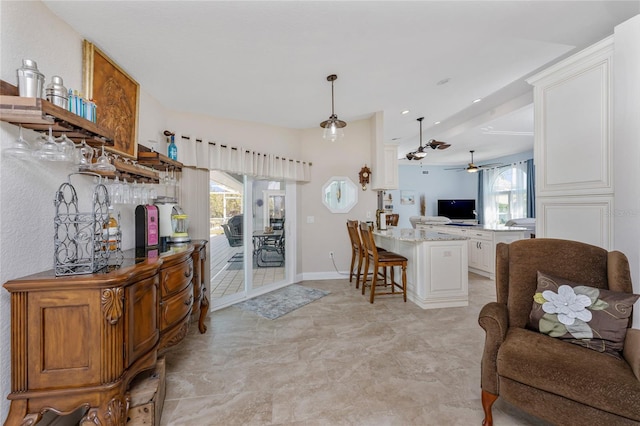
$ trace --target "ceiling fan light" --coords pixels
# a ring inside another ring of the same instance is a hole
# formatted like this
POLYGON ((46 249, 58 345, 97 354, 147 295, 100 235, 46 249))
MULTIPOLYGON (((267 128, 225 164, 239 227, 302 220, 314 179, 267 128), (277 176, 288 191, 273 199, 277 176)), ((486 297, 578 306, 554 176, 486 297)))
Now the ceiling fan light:
POLYGON ((427 153, 423 151, 419 150, 414 153, 413 152, 414 159, 422 159, 426 157, 427 155, 427 153))
POLYGON ((475 173, 479 171, 478 167, 470 167, 465 170, 469 173, 475 173))

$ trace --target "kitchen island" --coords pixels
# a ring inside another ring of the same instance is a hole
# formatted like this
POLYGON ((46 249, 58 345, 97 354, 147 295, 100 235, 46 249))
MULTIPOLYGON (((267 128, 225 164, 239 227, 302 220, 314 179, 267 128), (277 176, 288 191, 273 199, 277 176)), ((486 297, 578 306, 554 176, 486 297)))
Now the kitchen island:
POLYGON ((384 231, 374 231, 374 237, 377 246, 404 256, 408 259, 407 266, 407 296, 409 300, 424 309, 468 306, 468 248, 467 237, 417 229, 402 229, 394 228, 384 231))
POLYGON ((489 278, 495 280, 495 253, 497 244, 501 242, 508 243, 525 238, 526 228, 501 225, 479 225, 459 223, 453 223, 444 225, 424 224, 417 224, 416 229, 462 236, 467 237, 468 241, 469 271, 489 278))

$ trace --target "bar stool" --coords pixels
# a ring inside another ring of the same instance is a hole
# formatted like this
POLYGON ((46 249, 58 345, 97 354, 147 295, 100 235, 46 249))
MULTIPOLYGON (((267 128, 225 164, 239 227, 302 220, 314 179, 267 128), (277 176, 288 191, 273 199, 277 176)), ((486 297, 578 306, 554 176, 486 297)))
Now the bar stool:
MULTIPOLYGON (((370 298, 370 303, 374 303, 376 292, 378 274, 381 267, 385 272, 387 267, 391 267, 391 292, 378 293, 379 295, 386 294, 396 294, 396 287, 402 290, 402 293, 405 303, 407 298, 406 293, 407 286, 406 281, 407 258, 396 253, 388 251, 379 251, 376 247, 372 231, 367 223, 360 223, 360 232, 363 245, 366 256, 365 266, 362 283, 362 293, 364 296, 369 266, 372 262, 373 269, 370 298), (401 267, 402 273, 402 285, 395 282, 394 271, 395 266, 401 267)), ((383 286, 387 287, 386 278, 383 286)))
MULTIPOLYGON (((351 282, 354 275, 356 276, 356 288, 358 290, 364 257, 366 256, 365 250, 361 240, 360 233, 358 230, 358 220, 347 220, 347 227, 350 239, 352 252, 351 265, 350 269, 349 282, 351 282), (354 270, 356 259, 358 259, 357 270, 354 270)), ((385 249, 377 247, 378 252, 386 251, 385 249)), ((386 276, 384 276, 385 282, 386 284, 386 276)), ((384 273, 386 274, 386 267, 384 273)))
POLYGON ((352 256, 350 269, 349 282, 351 282, 354 275, 356 276, 356 289, 360 288, 359 287, 359 283, 361 271, 364 255, 364 250, 361 243, 360 236, 358 230, 358 220, 347 220, 347 227, 351 243, 352 256), (357 271, 354 271, 354 266, 356 261, 356 257, 358 261, 357 267, 357 271))

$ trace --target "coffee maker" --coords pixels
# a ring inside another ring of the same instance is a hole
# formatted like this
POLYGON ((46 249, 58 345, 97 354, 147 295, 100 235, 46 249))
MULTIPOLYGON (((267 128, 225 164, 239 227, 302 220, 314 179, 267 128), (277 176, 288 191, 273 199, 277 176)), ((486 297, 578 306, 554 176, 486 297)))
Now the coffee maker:
POLYGON ((160 244, 162 251, 166 251, 168 244, 185 243, 191 241, 187 231, 189 223, 188 217, 177 203, 175 199, 170 197, 159 197, 155 203, 158 208, 159 214, 159 228, 160 244))

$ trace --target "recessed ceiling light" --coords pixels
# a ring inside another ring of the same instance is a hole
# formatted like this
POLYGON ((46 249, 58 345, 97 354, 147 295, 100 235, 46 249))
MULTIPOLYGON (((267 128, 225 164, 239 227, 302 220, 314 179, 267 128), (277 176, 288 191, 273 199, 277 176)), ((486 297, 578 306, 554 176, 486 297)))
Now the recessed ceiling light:
POLYGON ((403 115, 404 115, 408 114, 410 111, 408 110, 404 110, 400 113, 403 115))
POLYGON ((447 83, 452 79, 449 78, 445 78, 441 80, 436 83, 438 85, 443 85, 447 83))
POLYGON ((432 124, 437 125, 441 123, 441 121, 436 121, 432 124))
POLYGON ((477 103, 481 101, 482 99, 483 98, 478 98, 474 100, 473 99, 472 103, 477 103))

